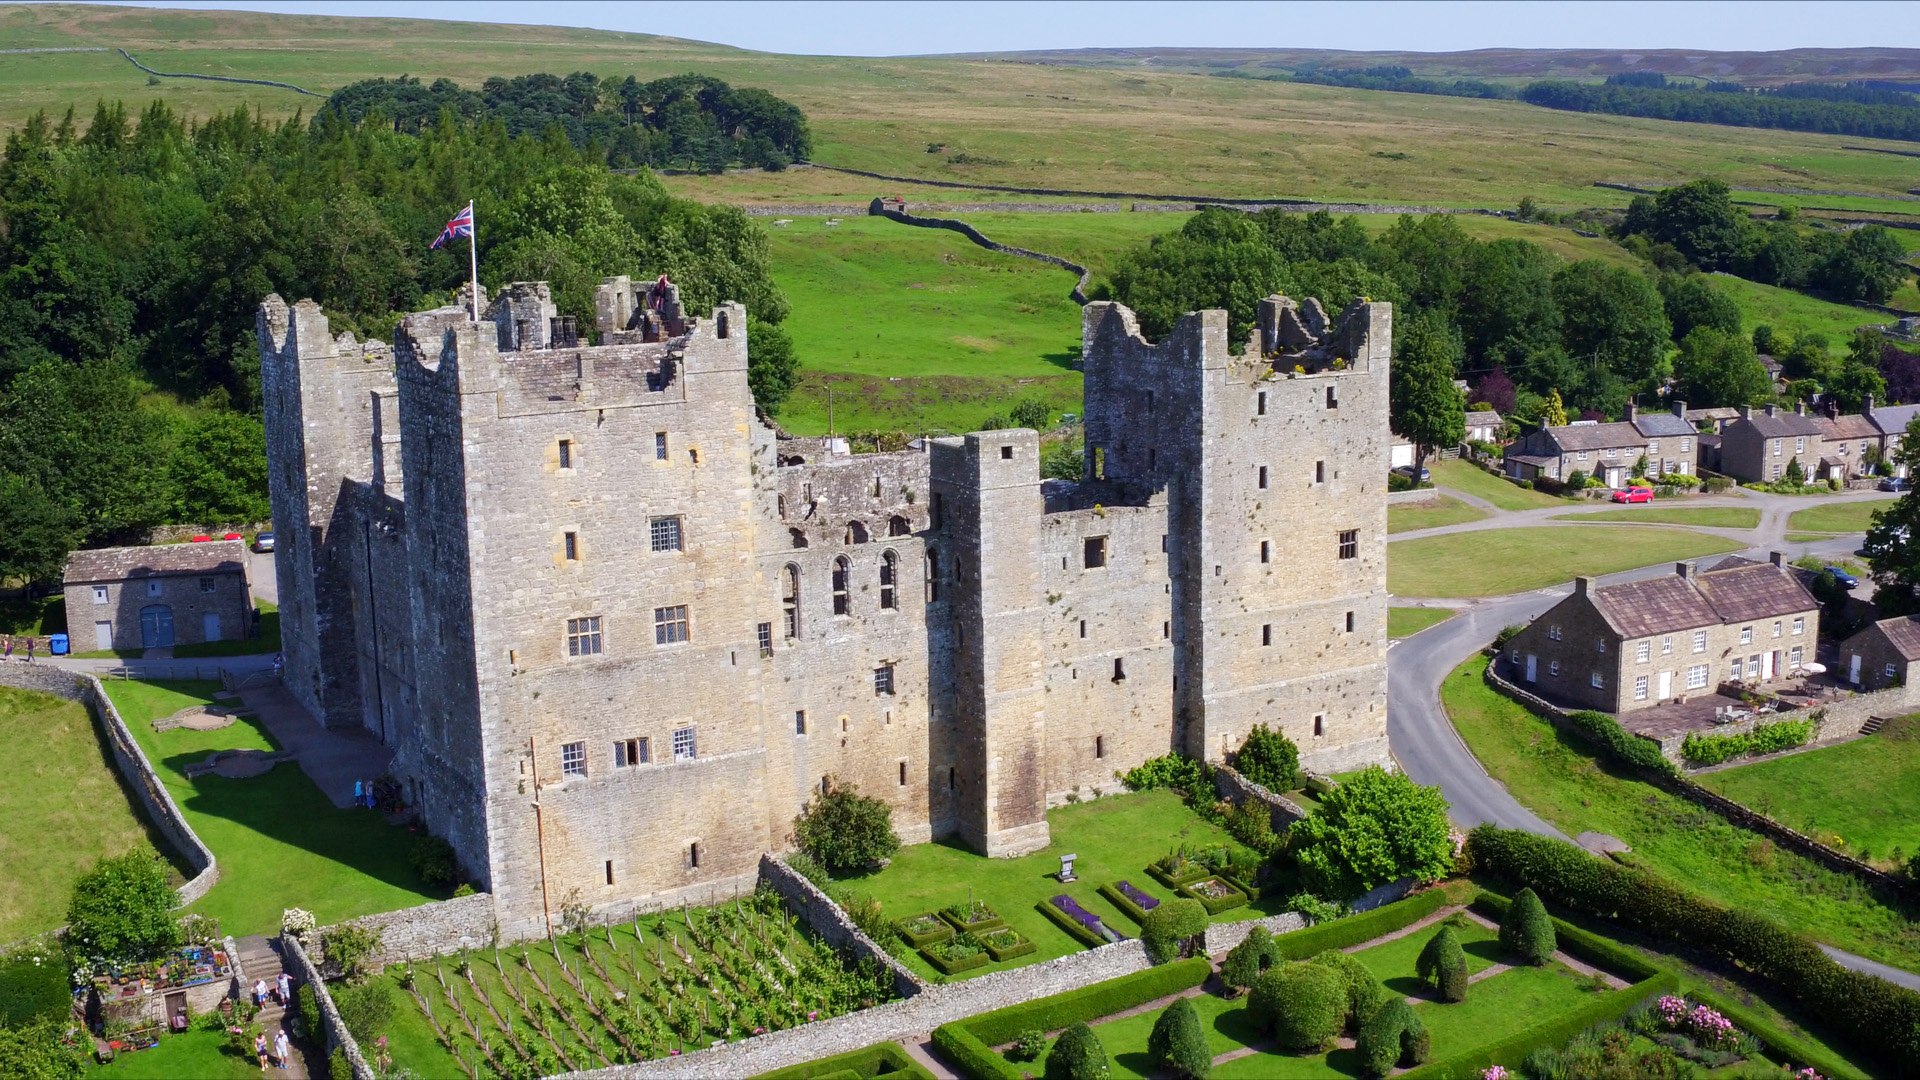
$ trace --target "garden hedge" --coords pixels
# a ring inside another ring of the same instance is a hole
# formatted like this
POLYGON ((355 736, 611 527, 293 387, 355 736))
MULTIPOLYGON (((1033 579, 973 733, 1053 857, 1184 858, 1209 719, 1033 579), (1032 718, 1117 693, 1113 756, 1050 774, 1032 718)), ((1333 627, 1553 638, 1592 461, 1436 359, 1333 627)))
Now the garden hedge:
POLYGON ((919 949, 920 954, 928 963, 942 974, 953 975, 976 969, 990 963, 992 959, 987 951, 983 951, 951 961, 935 952, 935 946, 919 949))
MULTIPOLYGON (((996 946, 990 936, 1000 931, 992 930, 981 936, 982 943, 994 961, 998 962, 1027 955, 1037 951, 1037 945, 1023 935, 1019 935, 1017 931, 1011 931, 1018 940, 1014 944, 1004 947, 996 946)), ((1000 930, 1008 930, 1010 928, 1000 928, 1000 930)))
POLYGON ((925 912, 894 921, 893 925, 898 935, 911 946, 917 948, 952 938, 955 932, 950 924, 933 912, 925 912), (908 930, 908 923, 924 917, 932 917, 936 926, 923 933, 916 933, 908 930))
POLYGON ((1097 948, 1110 943, 1058 909, 1048 899, 1036 903, 1036 908, 1045 916, 1075 939, 1089 947, 1097 948))
POLYGON ((1561 1046, 1588 1028, 1620 1019, 1641 1002, 1656 995, 1676 991, 1679 978, 1672 973, 1662 971, 1629 987, 1602 995, 1584 1006, 1474 1050, 1436 1061, 1397 1075, 1394 1080, 1434 1080, 1479 1075, 1483 1069, 1497 1064, 1513 1069, 1534 1049, 1561 1046))
POLYGON ((1795 1070, 1811 1067, 1830 1080, 1846 1080, 1866 1077, 1856 1067, 1782 1029, 1760 1013, 1722 997, 1704 987, 1694 986, 1686 990, 1685 997, 1714 1008, 1764 1045, 1770 1056, 1789 1064, 1795 1070))
POLYGON ((1147 873, 1156 881, 1169 889, 1177 889, 1182 885, 1202 880, 1214 874, 1203 865, 1196 864, 1193 870, 1181 875, 1170 874, 1154 866, 1147 867, 1147 873))
POLYGON ((1203 956, 1167 964, 1038 1000, 1000 1009, 936 1028, 932 1040, 964 1074, 976 1080, 1019 1080, 1026 1071, 1005 1059, 991 1047, 1011 1042, 1026 1030, 1057 1031, 1079 1022, 1089 1021, 1202 984, 1211 974, 1211 962, 1203 956))
POLYGON ((1146 911, 1118 889, 1118 881, 1099 885, 1097 892, 1138 924, 1144 924, 1146 911))
POLYGON ((1577 731, 1612 757, 1626 764, 1651 770, 1669 776, 1677 774, 1677 768, 1662 754, 1659 744, 1626 731, 1613 716, 1593 711, 1577 711, 1567 715, 1567 720, 1577 731))
POLYGON ((1475 865, 1495 877, 1533 887, 1539 894, 1571 910, 1632 925, 1641 932, 1700 949, 1772 983, 1849 1042, 1895 1062, 1920 1061, 1920 993, 1839 966, 1810 939, 1749 911, 1726 908, 1650 873, 1600 860, 1569 843, 1481 824, 1470 833, 1467 847, 1475 865))
POLYGON ((1220 875, 1215 874, 1179 886, 1176 890, 1180 896, 1199 902, 1209 915, 1216 914, 1246 905, 1249 901, 1247 894, 1237 888, 1220 875), (1218 881, 1232 891, 1227 896, 1216 898, 1206 896, 1194 890, 1193 886, 1208 880, 1218 881))
POLYGON ((1274 940, 1279 959, 1303 960, 1327 949, 1341 949, 1366 942, 1414 923, 1449 904, 1447 895, 1441 889, 1431 889, 1367 912, 1315 925, 1303 930, 1277 935, 1274 940))
MULTIPOLYGON (((1663 969, 1652 963, 1639 953, 1610 939, 1555 917, 1553 923, 1560 949, 1568 954, 1627 979, 1637 982, 1651 977, 1663 969)), ((1491 891, 1482 891, 1469 907, 1497 923, 1503 919, 1510 904, 1509 899, 1491 891)))
POLYGON ((827 1077, 842 1074, 861 1077, 901 1077, 932 1080, 932 1074, 917 1062, 897 1043, 887 1042, 761 1074, 754 1080, 823 1080, 827 1077))

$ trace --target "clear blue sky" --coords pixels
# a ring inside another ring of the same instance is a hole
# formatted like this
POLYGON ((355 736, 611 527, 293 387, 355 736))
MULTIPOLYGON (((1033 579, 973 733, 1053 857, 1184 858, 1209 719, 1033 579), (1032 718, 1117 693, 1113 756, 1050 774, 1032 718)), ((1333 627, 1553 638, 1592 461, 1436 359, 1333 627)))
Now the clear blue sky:
POLYGON ((663 34, 773 52, 868 56, 1086 47, 1171 46, 1210 47, 1292 47, 1445 51, 1496 47, 1742 50, 1869 46, 1920 47, 1920 2, 1646 2, 1639 0, 1546 3, 1452 2, 1134 2, 846 2, 839 0, 664 2, 653 0, 599 3, 576 0, 451 2, 316 0, 163 0, 150 6, 547 24, 663 34))

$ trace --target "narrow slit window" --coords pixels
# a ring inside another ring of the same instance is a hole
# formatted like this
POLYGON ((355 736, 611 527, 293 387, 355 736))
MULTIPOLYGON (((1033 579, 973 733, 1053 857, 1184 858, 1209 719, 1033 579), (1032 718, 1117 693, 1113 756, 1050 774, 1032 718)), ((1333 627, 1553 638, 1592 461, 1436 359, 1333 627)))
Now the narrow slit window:
POLYGON ((1267 391, 1258 391, 1256 397, 1256 402, 1255 415, 1265 415, 1267 411, 1267 391))
POLYGON ((1324 483, 1326 478, 1325 473, 1326 473, 1324 460, 1318 460, 1315 464, 1315 483, 1324 483))
POLYGON ((831 579, 833 606, 833 613, 837 616, 845 616, 850 614, 849 580, 851 571, 850 561, 844 556, 838 556, 834 561, 831 579))
POLYGON ((795 734, 799 735, 803 735, 807 734, 807 720, 805 710, 796 710, 794 714, 795 728, 795 734))
POLYGON ((1113 665, 1113 670, 1112 681, 1116 683, 1125 681, 1126 677, 1123 658, 1115 658, 1113 665))
POLYGON ((688 868, 697 870, 700 866, 701 848, 700 843, 696 841, 689 844, 688 853, 688 868))
POLYGON ((604 864, 605 885, 611 886, 615 884, 614 871, 612 860, 606 860, 604 864))
POLYGON ((1104 736, 1097 735, 1095 741, 1095 753, 1096 759, 1103 759, 1105 755, 1104 736))
POLYGON ((908 772, 908 763, 904 761, 898 763, 898 785, 903 787, 907 785, 908 781, 907 770, 908 772))
POLYGON ((1323 736, 1325 732, 1325 714, 1317 714, 1314 718, 1314 734, 1316 737, 1323 736))
POLYGON ((1347 633, 1353 633, 1356 628, 1356 614, 1353 610, 1345 613, 1345 629, 1347 633))
POLYGON ((1271 546, 1270 541, 1263 540, 1260 543, 1259 553, 1260 557, 1260 562, 1264 564, 1270 562, 1271 546))
POLYGON ((1268 487, 1268 467, 1263 465, 1258 467, 1257 472, 1257 488, 1263 490, 1268 487))
POLYGON ((896 590, 898 557, 896 552, 889 550, 883 554, 880 570, 880 607, 885 610, 897 609, 897 594, 896 590))
POLYGON ((655 433, 655 460, 668 461, 668 436, 665 431, 655 433))
POLYGON ((572 469, 572 440, 562 439, 558 441, 558 467, 562 469, 572 469))
POLYGON ((790 563, 786 565, 783 575, 782 604, 784 623, 784 635, 788 641, 799 639, 801 626, 799 605, 800 599, 800 571, 798 565, 790 563))
POLYGON ((569 531, 564 533, 563 543, 564 547, 564 558, 568 561, 579 561, 577 533, 569 531))
POLYGON ((1262 629, 1262 647, 1271 647, 1272 643, 1272 628, 1271 624, 1263 624, 1262 629))
POLYGON ((1326 405, 1327 409, 1337 409, 1339 405, 1337 393, 1337 388, 1333 386, 1328 386, 1325 391, 1326 405))

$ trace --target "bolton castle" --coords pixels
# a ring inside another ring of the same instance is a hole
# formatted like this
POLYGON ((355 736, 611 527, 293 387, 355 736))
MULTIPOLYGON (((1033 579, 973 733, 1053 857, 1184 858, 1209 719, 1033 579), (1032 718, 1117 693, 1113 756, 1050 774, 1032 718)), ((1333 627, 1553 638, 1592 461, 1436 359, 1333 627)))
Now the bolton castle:
POLYGON ((333 334, 316 304, 269 297, 258 312, 287 687, 328 726, 363 726, 389 746, 406 801, 495 901, 504 934, 539 933, 547 898, 604 909, 694 902, 750 883, 761 853, 786 848, 793 817, 824 784, 850 783, 887 801, 906 843, 950 835, 991 856, 1027 853, 1048 844, 1047 809, 1169 749, 1219 761, 1259 722, 1284 730, 1313 769, 1342 770, 1385 760, 1389 304, 1358 303, 1331 319, 1316 301, 1262 300, 1251 340, 1234 352, 1225 311, 1191 312, 1160 342, 1146 341, 1126 307, 1097 301, 1084 307, 1085 461, 1081 481, 1041 480, 1036 433, 1007 429, 923 440, 900 452, 852 454, 841 439, 788 437, 756 412, 748 384, 745 309, 733 303, 690 317, 671 283, 616 277, 599 286, 591 334, 558 314, 546 284, 513 283, 471 319, 467 302, 406 316, 389 346, 333 334))

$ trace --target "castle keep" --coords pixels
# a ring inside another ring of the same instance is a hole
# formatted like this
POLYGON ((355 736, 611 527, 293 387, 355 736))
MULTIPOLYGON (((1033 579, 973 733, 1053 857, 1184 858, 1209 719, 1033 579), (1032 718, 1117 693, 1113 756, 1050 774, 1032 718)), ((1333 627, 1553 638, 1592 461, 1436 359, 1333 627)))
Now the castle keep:
POLYGON ((496 902, 505 936, 529 936, 566 902, 611 910, 699 901, 751 880, 760 853, 785 847, 793 816, 830 778, 886 800, 907 843, 952 834, 985 854, 1018 855, 1048 843, 1045 809, 1170 749, 1219 761, 1259 722, 1284 730, 1310 767, 1332 771, 1385 761, 1389 305, 1359 303, 1330 320, 1315 301, 1263 300, 1252 340, 1235 356, 1224 311, 1190 313, 1159 343, 1147 342, 1126 307, 1096 302, 1084 308, 1086 460, 1081 482, 1041 481, 1036 433, 1011 429, 929 440, 897 453, 849 454, 840 439, 788 438, 756 413, 747 382, 746 310, 732 303, 689 318, 673 286, 618 277, 598 288, 593 341, 557 313, 545 284, 512 284, 472 323, 465 302, 404 318, 390 346, 333 336, 316 304, 267 298, 259 317, 287 688, 328 726, 363 726, 390 745, 407 800, 496 902))

